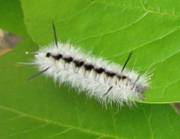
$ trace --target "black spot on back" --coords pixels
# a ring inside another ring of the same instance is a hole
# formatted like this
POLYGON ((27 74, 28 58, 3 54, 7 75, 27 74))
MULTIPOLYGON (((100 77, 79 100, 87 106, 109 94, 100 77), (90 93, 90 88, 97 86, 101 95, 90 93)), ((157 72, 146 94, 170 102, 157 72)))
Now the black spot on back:
POLYGON ((58 60, 62 58, 62 56, 63 55, 60 54, 52 56, 55 60, 58 60))
POLYGON ((75 66, 80 67, 85 63, 82 61, 74 60, 74 62, 75 66))
POLYGON ((46 53, 46 57, 50 57, 52 55, 50 54, 52 53, 48 52, 46 53))
POLYGON ((108 71, 105 72, 107 76, 112 77, 116 75, 115 73, 108 71))
POLYGON ((63 60, 68 63, 72 62, 73 60, 73 58, 71 57, 64 57, 63 60))
POLYGON ((95 71, 100 74, 100 73, 105 72, 105 69, 103 68, 95 68, 95 71))
POLYGON ((86 70, 91 70, 95 67, 91 64, 85 64, 84 66, 86 70))
POLYGON ((122 78, 123 80, 127 78, 127 77, 123 75, 122 78))
POLYGON ((127 78, 125 75, 119 75, 117 76, 119 80, 123 80, 127 78))

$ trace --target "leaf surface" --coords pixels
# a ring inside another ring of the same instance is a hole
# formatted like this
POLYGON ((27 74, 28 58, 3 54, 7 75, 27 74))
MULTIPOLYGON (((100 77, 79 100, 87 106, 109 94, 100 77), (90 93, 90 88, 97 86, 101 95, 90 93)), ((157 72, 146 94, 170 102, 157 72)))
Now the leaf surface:
POLYGON ((31 37, 40 47, 45 47, 53 41, 52 30, 51 25, 53 20, 55 23, 57 29, 59 41, 65 42, 69 41, 76 46, 91 52, 95 55, 120 64, 123 64, 129 52, 133 51, 134 55, 129 64, 128 68, 136 70, 142 73, 146 72, 150 73, 153 72, 153 77, 151 81, 151 89, 145 94, 146 96, 144 102, 149 103, 163 103, 180 102, 179 84, 180 74, 179 70, 180 66, 179 62, 180 56, 180 2, 176 0, 171 1, 161 0, 161 2, 132 0, 124 1, 120 1, 114 0, 110 2, 105 0, 65 0, 67 1, 60 0, 48 1, 40 0, 38 1, 34 0, 30 1, 26 0, 21 0, 24 13, 26 26, 31 37), (29 6, 33 2, 33 7, 29 6))
POLYGON ((65 85, 61 85, 60 87, 52 81, 47 78, 42 76, 30 81, 26 79, 37 71, 33 66, 30 66, 18 64, 18 62, 26 62, 31 60, 31 52, 28 56, 26 51, 33 52, 37 50, 36 44, 30 41, 26 41, 13 51, 2 57, 0 61, 0 73, 1 77, 0 84, 0 138, 5 139, 19 139, 23 138, 30 139, 48 138, 57 139, 77 139, 81 138, 98 139, 138 139, 151 138, 158 139, 160 138, 167 139, 171 138, 178 139, 180 135, 179 130, 180 118, 169 105, 156 105, 140 104, 132 108, 124 107, 120 109, 116 106, 108 106, 107 109, 96 101, 96 100, 88 98, 82 94, 77 95, 74 90, 65 85))
POLYGON ((171 138, 176 139, 180 138, 179 129, 180 119, 169 105, 159 105, 139 104, 133 108, 123 107, 119 109, 117 106, 108 106, 107 109, 95 100, 88 98, 82 94, 77 95, 76 90, 66 85, 58 85, 48 78, 41 76, 29 82, 27 78, 38 71, 34 66, 30 66, 19 64, 19 62, 31 62, 35 52, 39 48, 53 41, 51 26, 52 17, 57 27, 59 39, 64 42, 68 40, 80 47, 95 54, 119 63, 123 63, 130 50, 134 50, 134 57, 127 67, 132 68, 135 62, 135 70, 145 71, 151 67, 155 69, 152 81, 152 89, 146 94, 145 103, 161 103, 179 101, 178 85, 179 72, 178 74, 179 44, 179 6, 178 1, 163 1, 159 2, 149 1, 143 2, 146 10, 142 7, 142 3, 138 1, 92 1, 69 0, 63 1, 39 1, 31 0, 33 1, 22 0, 22 5, 25 17, 25 23, 30 35, 36 43, 32 41, 27 37, 24 42, 13 51, 0 58, 0 138, 5 139, 33 139, 45 138, 60 139, 78 139, 82 138, 97 139, 158 139, 160 138, 167 139, 171 138), (167 88, 164 93, 162 88, 167 88))

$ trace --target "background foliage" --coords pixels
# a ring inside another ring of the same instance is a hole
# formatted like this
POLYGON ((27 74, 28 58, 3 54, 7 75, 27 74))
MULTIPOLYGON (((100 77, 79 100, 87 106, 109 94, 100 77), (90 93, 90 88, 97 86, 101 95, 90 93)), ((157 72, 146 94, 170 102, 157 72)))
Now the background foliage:
POLYGON ((122 1, 115 0, 111 1, 103 0, 59 0, 47 1, 41 0, 37 1, 33 0, 29 1, 27 0, 17 1, 19 0, 7 1, 0 0, 0 28, 19 34, 24 40, 14 51, 0 58, 0 120, 0 138, 4 139, 27 138, 76 138, 117 138, 122 139, 158 138, 169 139, 170 137, 176 139, 180 138, 179 129, 180 119, 169 105, 153 105, 150 103, 168 103, 179 102, 180 98, 179 90, 180 66, 179 62, 180 36, 180 2, 175 0, 145 1, 134 0, 122 1), (118 63, 122 63, 132 49, 135 55, 127 67, 143 72, 147 70, 155 72, 151 84, 152 88, 146 94, 144 102, 150 104, 139 104, 132 108, 124 107, 120 109, 116 106, 110 106, 106 109, 93 99, 86 98, 83 94, 77 95, 76 91, 65 85, 59 86, 49 79, 42 76, 32 81, 27 81, 27 77, 37 71, 35 67, 20 65, 17 62, 27 62, 33 60, 33 54, 39 47, 43 47, 52 41, 52 36, 51 23, 54 19, 57 28, 59 39, 64 42, 68 41, 91 52, 95 55, 101 56, 118 63), (28 51, 29 55, 24 54, 28 51))

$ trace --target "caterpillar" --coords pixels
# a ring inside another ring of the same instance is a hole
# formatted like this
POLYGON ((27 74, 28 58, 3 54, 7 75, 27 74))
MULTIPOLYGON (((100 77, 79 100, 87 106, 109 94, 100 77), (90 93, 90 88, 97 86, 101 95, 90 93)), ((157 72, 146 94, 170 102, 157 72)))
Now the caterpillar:
POLYGON ((149 87, 149 83, 150 77, 145 74, 139 74, 135 71, 126 69, 126 65, 131 57, 132 53, 130 53, 124 65, 122 66, 116 63, 105 60, 105 59, 88 54, 80 48, 74 46, 70 43, 62 43, 57 41, 57 37, 55 27, 53 23, 53 28, 55 43, 49 45, 48 47, 40 49, 35 55, 34 63, 38 66, 39 73, 32 76, 31 79, 40 74, 44 74, 51 77, 60 84, 67 83, 74 88, 76 88, 80 91, 77 92, 84 92, 88 96, 97 98, 99 101, 107 103, 111 102, 120 104, 129 103, 135 102, 135 101, 143 99, 144 93, 149 87))

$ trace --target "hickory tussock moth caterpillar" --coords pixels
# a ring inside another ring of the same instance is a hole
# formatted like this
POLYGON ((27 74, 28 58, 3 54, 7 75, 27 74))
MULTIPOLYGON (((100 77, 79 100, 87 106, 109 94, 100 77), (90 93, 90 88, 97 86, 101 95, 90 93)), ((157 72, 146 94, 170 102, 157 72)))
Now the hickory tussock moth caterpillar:
POLYGON ((135 100, 139 100, 143 98, 143 94, 149 86, 148 81, 149 77, 145 75, 141 75, 134 71, 131 71, 125 68, 131 56, 131 52, 123 67, 119 65, 97 57, 87 54, 80 49, 75 47, 69 43, 62 43, 57 41, 56 32, 54 24, 53 25, 53 29, 55 41, 55 45, 49 45, 49 47, 41 49, 36 53, 34 62, 38 67, 40 71, 38 75, 42 73, 53 78, 54 80, 59 82, 60 84, 66 82, 70 84, 71 86, 83 91, 89 96, 92 96, 103 102, 115 102, 119 104, 130 102, 134 102, 135 100))

